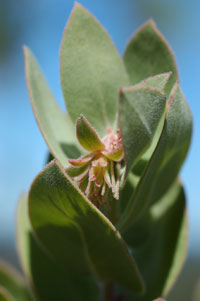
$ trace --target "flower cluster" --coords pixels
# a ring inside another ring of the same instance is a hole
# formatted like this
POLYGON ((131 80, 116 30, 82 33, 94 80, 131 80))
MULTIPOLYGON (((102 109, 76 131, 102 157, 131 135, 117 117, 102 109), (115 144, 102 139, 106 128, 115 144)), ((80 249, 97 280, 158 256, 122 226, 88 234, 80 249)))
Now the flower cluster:
POLYGON ((82 147, 89 152, 89 153, 78 159, 70 159, 69 162, 72 165, 66 169, 66 172, 78 183, 80 188, 86 195, 96 206, 100 207, 104 202, 109 189, 112 189, 113 196, 117 199, 119 198, 119 193, 120 175, 121 165, 124 155, 120 130, 114 131, 110 128, 107 128, 106 136, 101 140, 94 128, 92 127, 84 116, 80 116, 77 120, 76 127, 77 138, 82 147))

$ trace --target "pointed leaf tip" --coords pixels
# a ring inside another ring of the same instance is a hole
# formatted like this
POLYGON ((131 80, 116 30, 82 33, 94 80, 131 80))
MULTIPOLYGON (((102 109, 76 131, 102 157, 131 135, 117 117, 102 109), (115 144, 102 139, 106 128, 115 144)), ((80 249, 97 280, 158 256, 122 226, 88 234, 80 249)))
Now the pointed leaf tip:
POLYGON ((165 102, 166 98, 160 90, 151 87, 137 86, 133 86, 124 88, 120 96, 119 103, 119 127, 121 131, 122 139, 126 158, 127 162, 127 173, 136 161, 144 152, 151 143, 158 125, 158 124, 165 109, 165 102))
POLYGON ((97 133, 94 128, 93 128, 85 117, 81 114, 79 118, 77 119, 76 126, 77 139, 78 139, 82 147, 88 151, 90 151, 103 150, 105 147, 103 143, 101 141, 97 133))
POLYGON ((129 218, 130 225, 141 213, 144 208, 154 200, 158 200, 169 188, 175 179, 187 154, 191 139, 192 131, 192 120, 191 113, 186 100, 177 82, 173 88, 167 104, 167 112, 162 130, 162 132, 149 162, 132 197, 132 200, 127 207, 123 217, 121 217, 120 225, 120 229, 124 228, 123 221, 124 219, 127 227, 129 218), (131 217, 128 217, 129 213, 131 217))
POLYGON ((76 7, 81 6, 83 6, 77 1, 74 2, 74 7, 78 6, 76 7))
POLYGON ((60 72, 62 88, 68 111, 74 123, 82 112, 100 134, 105 135, 107 125, 113 126, 115 123, 117 108, 117 98, 120 85, 129 85, 129 80, 124 65, 121 58, 112 41, 105 30, 95 17, 86 9, 78 3, 74 7, 72 14, 71 14, 64 32, 60 52, 60 72))
POLYGON ((75 12, 73 11, 80 9, 78 10, 83 10, 88 12, 89 14, 89 11, 80 3, 76 1, 75 0, 72 10, 71 15, 75 12))
POLYGON ((173 85, 178 78, 178 73, 174 55, 168 43, 164 37, 160 32, 156 26, 155 22, 151 20, 139 28, 139 29, 133 36, 126 48, 124 56, 124 62, 132 84, 138 83, 139 82, 147 77, 162 73, 171 71, 172 75, 169 80, 165 88, 166 93, 168 96, 173 85))
POLYGON ((146 87, 150 87, 158 89, 162 92, 164 92, 164 90, 172 74, 172 72, 167 72, 152 76, 151 76, 145 79, 139 83, 138 82, 137 86, 146 87))
POLYGON ((146 22, 148 23, 152 25, 152 26, 155 25, 156 27, 155 21, 151 18, 146 22))

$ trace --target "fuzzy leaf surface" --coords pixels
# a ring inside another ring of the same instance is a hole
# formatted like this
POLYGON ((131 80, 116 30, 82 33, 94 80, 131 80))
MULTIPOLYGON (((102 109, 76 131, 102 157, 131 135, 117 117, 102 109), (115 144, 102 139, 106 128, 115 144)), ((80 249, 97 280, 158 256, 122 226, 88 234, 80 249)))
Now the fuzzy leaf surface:
POLYGON ((138 158, 147 148, 150 144, 152 140, 159 122, 163 113, 165 109, 165 103, 166 97, 158 90, 153 88, 147 87, 142 87, 132 86, 134 87, 122 88, 120 93, 119 108, 119 126, 121 131, 125 154, 127 162, 127 166, 128 172, 134 163, 138 158))
MULTIPOLYGON (((139 159, 133 167, 132 172, 136 175, 137 175, 141 176, 142 172, 147 164, 153 153, 160 137, 164 124, 165 118, 165 114, 163 113, 156 129, 156 131, 150 145, 143 155, 139 159)), ((150 77, 137 84, 137 87, 151 87, 159 90, 164 93, 164 90, 169 79, 171 75, 171 72, 167 72, 169 73, 165 73, 153 76, 150 77)))
POLYGON ((119 223, 119 229, 130 226, 140 215, 147 205, 152 203, 161 198, 161 197, 169 188, 174 181, 185 159, 190 144, 192 131, 192 118, 190 110, 178 83, 174 85, 174 86, 167 104, 167 112, 163 130, 153 154, 142 175, 139 183, 119 223))
POLYGON ((77 145, 75 133, 75 127, 72 122, 69 116, 61 111, 56 102, 39 67, 39 66, 31 52, 27 47, 24 47, 25 61, 25 67, 27 83, 30 98, 34 114, 42 134, 52 154, 61 164, 65 166, 68 158, 75 158, 81 155, 77 145))
POLYGON ((6 263, 2 261, 0 263, 0 296, 1 298, 1 293, 5 300, 14 301, 33 301, 33 299, 28 290, 25 284, 25 281, 17 271, 7 263, 6 263))
POLYGON ((47 166, 35 180, 32 185, 29 195, 29 212, 32 226, 38 238, 45 247, 58 263, 61 263, 64 268, 84 274, 96 275, 102 281, 113 281, 117 283, 121 286, 135 293, 139 293, 143 291, 143 283, 137 268, 127 248, 120 235, 106 217, 89 201, 85 197, 73 183, 69 177, 64 172, 58 164, 54 161, 47 166), (88 261, 88 265, 82 263, 83 254, 87 256, 88 261), (70 235, 70 230, 72 234, 77 232, 76 237, 70 235))
POLYGON ((105 148, 104 144, 101 141, 97 133, 94 128, 90 125, 86 118, 82 115, 78 118, 76 124, 76 132, 79 142, 82 146, 82 147, 88 151, 92 151, 101 150, 105 148))
POLYGON ((23 269, 32 287, 36 297, 40 300, 46 301, 63 300, 63 301, 67 299, 80 301, 89 300, 99 301, 99 294, 95 280, 91 277, 84 277, 73 273, 56 264, 54 260, 49 256, 46 253, 36 240, 31 231, 31 227, 27 212, 27 196, 21 197, 18 209, 17 224, 17 237, 18 251, 23 269))
POLYGON ((188 226, 184 191, 179 181, 176 181, 162 199, 150 208, 143 218, 149 220, 148 224, 141 224, 140 228, 132 227, 131 233, 126 233, 124 237, 128 245, 132 248, 134 257, 135 257, 145 281, 146 289, 144 296, 138 297, 131 297, 127 300, 145 301, 152 300, 159 296, 165 297, 168 292, 174 283, 184 263, 187 251, 188 226), (135 239, 135 232, 140 231, 137 233, 145 233, 145 227, 148 232, 148 236, 146 236, 144 240, 139 243, 135 239))
POLYGON ((154 22, 150 20, 135 33, 132 38, 128 44, 124 54, 124 62, 128 73, 130 78, 131 84, 135 84, 148 77, 158 74, 166 72, 173 72, 166 86, 165 92, 168 96, 174 84, 178 78, 178 74, 174 56, 167 42, 157 28, 154 22))
POLYGON ((171 75, 171 72, 167 72, 167 73, 158 74, 158 75, 151 76, 142 81, 137 84, 137 87, 150 87, 155 88, 163 92, 164 92, 166 85, 167 84, 169 79, 171 75))
POLYGON ((105 135, 106 126, 110 125, 112 127, 115 123, 117 109, 118 91, 121 86, 127 86, 129 83, 128 76, 120 56, 117 51, 110 38, 98 21, 84 8, 80 4, 76 3, 75 5, 64 32, 61 48, 60 62, 61 78, 61 84, 68 111, 74 123, 82 113, 101 135, 105 135))

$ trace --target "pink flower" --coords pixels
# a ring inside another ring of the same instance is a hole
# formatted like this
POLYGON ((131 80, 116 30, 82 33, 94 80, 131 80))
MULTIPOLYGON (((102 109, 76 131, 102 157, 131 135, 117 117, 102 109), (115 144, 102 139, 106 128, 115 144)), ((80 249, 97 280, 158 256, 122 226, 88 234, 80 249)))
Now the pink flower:
POLYGON ((104 202, 109 189, 111 189, 115 199, 119 199, 119 190, 121 165, 123 161, 124 154, 121 135, 119 130, 115 131, 108 127, 106 136, 101 139, 93 127, 92 127, 84 116, 80 116, 77 120, 76 125, 76 130, 77 138, 82 147, 89 152, 89 153, 78 159, 70 159, 68 160, 71 166, 66 169, 66 172, 78 183, 80 188, 93 203, 99 208, 104 202))

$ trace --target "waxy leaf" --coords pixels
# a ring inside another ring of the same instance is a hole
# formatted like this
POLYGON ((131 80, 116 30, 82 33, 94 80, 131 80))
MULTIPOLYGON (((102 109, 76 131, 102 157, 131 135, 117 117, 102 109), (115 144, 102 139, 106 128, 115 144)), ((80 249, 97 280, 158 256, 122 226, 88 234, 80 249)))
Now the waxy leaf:
POLYGON ((72 122, 67 114, 62 112, 58 106, 45 80, 37 63, 30 50, 26 47, 24 47, 25 61, 25 67, 27 83, 30 98, 34 114, 37 122, 40 128, 42 134, 49 148, 51 153, 62 165, 66 166, 68 158, 75 158, 81 155, 77 145, 75 133, 75 128, 72 122))
POLYGON ((165 90, 168 96, 172 88, 172 87, 178 78, 178 74, 174 56, 166 40, 158 30, 154 22, 150 20, 135 33, 130 41, 127 46, 124 56, 124 62, 128 73, 130 78, 131 84, 135 84, 148 77, 151 76, 166 72, 173 72, 166 86, 165 90))
POLYGON ((188 232, 187 218, 185 204, 185 197, 183 189, 178 181, 175 182, 163 198, 149 209, 147 213, 143 216, 143 220, 147 218, 151 221, 147 224, 141 222, 140 226, 141 228, 132 227, 131 232, 132 230, 133 235, 125 233, 124 237, 128 245, 132 248, 134 257, 135 257, 146 283, 146 291, 144 296, 131 298, 127 300, 145 301, 154 299, 158 296, 165 297, 174 283, 181 269, 186 257, 188 232), (148 234, 142 242, 135 241, 134 237, 137 230, 139 234, 145 231, 143 228, 147 228, 148 234))
POLYGON ((187 103, 178 83, 176 83, 173 88, 167 104, 167 112, 163 130, 155 150, 144 171, 137 187, 133 194, 131 199, 119 223, 119 229, 125 228, 131 225, 140 215, 147 205, 155 202, 160 199, 162 195, 166 192, 174 181, 186 156, 190 144, 192 129, 192 117, 187 103))
POLYGON ((60 67, 61 73, 61 80, 62 88, 68 111, 74 122, 82 113, 95 128, 100 135, 105 135, 107 125, 113 127, 116 118, 117 108, 118 92, 120 87, 129 85, 129 81, 122 61, 110 38, 96 19, 84 8, 80 4, 76 3, 65 30, 61 47, 60 67))
POLYGON ((135 263, 130 254, 120 235, 109 221, 79 190, 56 162, 54 161, 47 166, 33 182, 29 195, 29 213, 32 226, 39 240, 42 244, 54 258, 64 268, 83 275, 94 275, 102 281, 113 281, 117 283, 121 286, 135 293, 141 293, 143 290, 143 283, 135 263), (87 258, 87 266, 84 256, 87 258))
POLYGON ((149 87, 144 87, 132 86, 134 87, 122 88, 120 92, 119 107, 119 125, 121 132, 125 154, 127 162, 127 166, 128 172, 134 163, 138 158, 147 148, 150 144, 152 140, 159 122, 163 113, 165 109, 165 102, 166 98, 159 90, 149 87))
POLYGON ((103 143, 101 141, 97 133, 94 128, 90 125, 86 118, 82 115, 78 118, 76 122, 76 132, 79 142, 83 148, 90 152, 98 150, 103 150, 105 147, 103 143))
POLYGON ((33 299, 30 294, 25 284, 25 281, 17 271, 7 263, 1 261, 0 264, 0 300, 19 301, 32 301, 33 299), (1 295, 3 296, 1 300, 1 295))
POLYGON ((28 216, 27 205, 27 200, 26 196, 22 196, 18 207, 17 226, 17 242, 19 255, 23 269, 33 289, 37 300, 51 301, 60 300, 66 300, 66 299, 79 301, 90 300, 99 301, 99 292, 95 280, 90 277, 81 277, 77 274, 73 274, 72 272, 57 265, 44 251, 33 236, 28 216))

